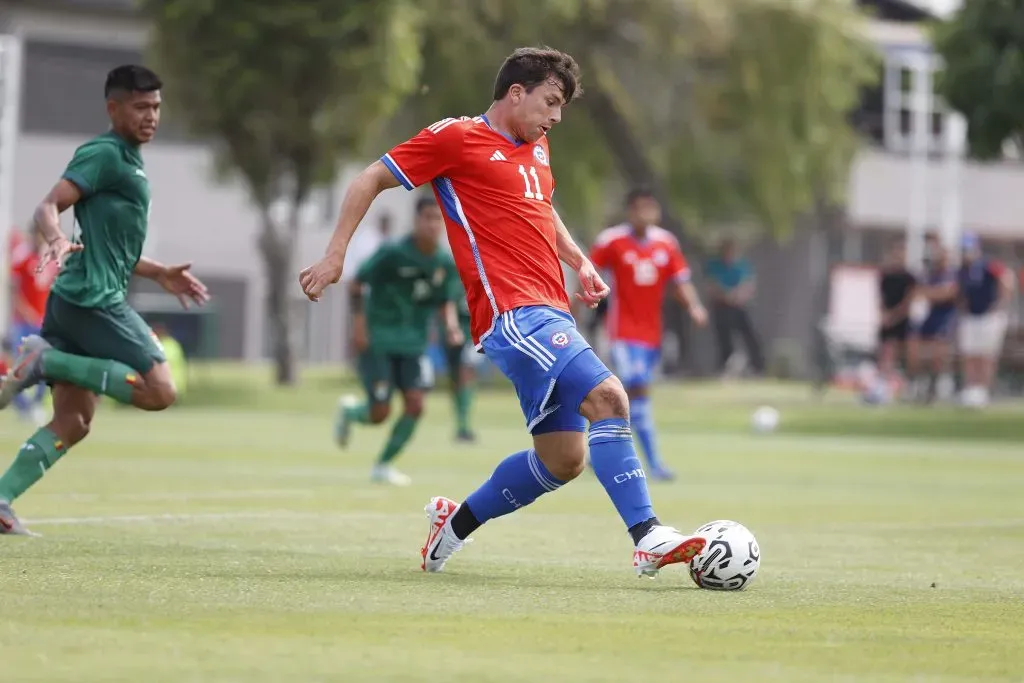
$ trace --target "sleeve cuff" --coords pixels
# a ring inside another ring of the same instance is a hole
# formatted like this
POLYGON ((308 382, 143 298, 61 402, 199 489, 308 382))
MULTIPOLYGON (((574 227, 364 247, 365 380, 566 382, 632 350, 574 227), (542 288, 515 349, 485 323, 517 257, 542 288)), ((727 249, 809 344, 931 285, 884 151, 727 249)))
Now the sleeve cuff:
POLYGON ((415 186, 391 156, 389 153, 380 158, 384 164, 401 184, 408 190, 414 190, 415 186))
POLYGON ((688 267, 676 272, 673 278, 676 282, 682 282, 680 283, 690 282, 691 278, 691 271, 688 267))
POLYGON ((74 184, 81 191, 83 195, 88 195, 92 194, 92 187, 82 175, 72 170, 66 170, 62 176, 62 178, 67 180, 74 184))

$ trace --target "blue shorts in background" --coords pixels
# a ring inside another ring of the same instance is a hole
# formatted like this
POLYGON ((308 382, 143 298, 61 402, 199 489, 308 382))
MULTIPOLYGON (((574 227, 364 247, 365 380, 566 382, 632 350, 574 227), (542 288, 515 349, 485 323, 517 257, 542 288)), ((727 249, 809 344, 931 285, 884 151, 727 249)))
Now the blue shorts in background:
POLYGON ((491 333, 482 339, 481 346, 486 356, 514 384, 529 431, 534 435, 562 431, 586 431, 586 421, 579 413, 579 407, 591 390, 612 374, 600 360, 578 330, 571 315, 553 308, 542 306, 531 306, 508 311, 499 316, 491 333))
POLYGON ((626 389, 650 385, 660 362, 660 349, 637 343, 624 341, 614 341, 611 346, 611 358, 616 374, 622 382, 626 389))
POLYGON ((918 336, 923 340, 935 340, 939 341, 951 339, 955 327, 956 319, 956 309, 933 309, 921 324, 917 331, 918 336))

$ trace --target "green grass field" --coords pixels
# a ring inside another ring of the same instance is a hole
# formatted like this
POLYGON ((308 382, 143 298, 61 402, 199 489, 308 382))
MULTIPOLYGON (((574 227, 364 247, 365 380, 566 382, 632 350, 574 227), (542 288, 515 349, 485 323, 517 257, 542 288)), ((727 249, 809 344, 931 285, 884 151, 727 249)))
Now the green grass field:
MULTIPOLYGON (((401 465, 416 481, 408 490, 370 486, 367 471, 385 430, 359 430, 350 451, 336 451, 329 438, 337 386, 323 377, 288 392, 269 393, 247 371, 198 388, 181 409, 153 415, 105 407, 88 442, 61 462, 16 507, 43 539, 0 539, 0 681, 11 682, 386 681, 516 682, 557 681, 1020 681, 1024 675, 1024 411, 1010 406, 983 414, 913 409, 868 410, 842 397, 814 405, 803 389, 781 386, 662 388, 657 396, 663 448, 682 481, 651 486, 661 519, 687 530, 718 517, 740 520, 757 533, 763 556, 760 576, 747 592, 727 594, 698 591, 678 566, 653 581, 636 579, 631 567, 631 544, 598 482, 589 474, 524 511, 487 525, 439 576, 420 573, 418 552, 427 528, 421 509, 431 495, 465 496, 501 457, 527 444, 514 398, 499 391, 482 395, 477 422, 483 441, 476 447, 453 447, 446 396, 433 397, 427 418, 401 465), (783 430, 765 438, 744 429, 752 407, 766 401, 782 409, 783 430), (230 409, 207 405, 226 397, 246 405, 230 409)), ((11 456, 28 431, 8 414, 0 421, 0 446, 11 456)))

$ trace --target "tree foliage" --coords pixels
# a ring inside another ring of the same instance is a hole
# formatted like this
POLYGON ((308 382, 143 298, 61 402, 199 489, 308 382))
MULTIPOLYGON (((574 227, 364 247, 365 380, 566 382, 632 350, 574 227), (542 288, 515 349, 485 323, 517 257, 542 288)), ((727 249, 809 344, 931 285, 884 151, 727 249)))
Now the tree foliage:
POLYGON ((166 96, 194 133, 213 142, 223 169, 239 173, 263 219, 257 234, 267 273, 268 313, 271 319, 279 382, 295 380, 288 315, 299 208, 317 185, 333 180, 341 157, 362 152, 367 135, 388 118, 416 83, 419 70, 418 36, 423 15, 415 0, 290 0, 142 0, 154 20, 153 47, 157 64, 167 82, 166 96), (287 218, 280 220, 271 208, 286 205, 287 218))
POLYGON ((952 19, 935 27, 935 47, 945 62, 945 70, 939 76, 938 90, 953 108, 963 113, 968 123, 968 140, 970 153, 977 158, 991 159, 1000 157, 1007 140, 1024 145, 1024 0, 969 0, 952 19))
POLYGON ((565 111, 566 124, 551 133, 553 168, 559 180, 558 202, 565 213, 596 228, 612 207, 607 200, 621 184, 642 183, 654 188, 686 222, 697 228, 719 221, 753 217, 774 234, 785 235, 796 217, 812 208, 817 199, 840 199, 855 144, 847 119, 863 85, 875 76, 874 50, 862 42, 856 30, 860 16, 845 0, 756 0, 669 2, 662 0, 547 0, 530 3, 509 3, 498 0, 437 0, 448 10, 431 12, 426 28, 423 88, 412 104, 422 120, 484 110, 497 65, 514 47, 524 44, 549 44, 574 54, 583 69, 585 97, 565 111))

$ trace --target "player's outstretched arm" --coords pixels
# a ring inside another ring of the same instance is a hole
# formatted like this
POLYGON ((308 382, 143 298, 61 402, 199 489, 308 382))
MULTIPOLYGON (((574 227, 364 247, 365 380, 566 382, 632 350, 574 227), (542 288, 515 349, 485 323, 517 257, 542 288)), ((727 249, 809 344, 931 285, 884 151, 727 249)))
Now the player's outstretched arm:
POLYGON ((601 277, 594 265, 575 242, 564 223, 556 211, 552 208, 556 230, 556 246, 559 259, 570 267, 577 273, 580 283, 580 290, 575 297, 591 308, 593 308, 610 293, 610 289, 601 277))
POLYGON ((152 280, 159 284, 168 292, 176 296, 183 307, 187 310, 191 302, 201 306, 208 302, 210 297, 207 287, 195 276, 190 271, 191 263, 168 266, 147 257, 141 257, 133 270, 134 275, 152 280))
POLYGON ((45 239, 47 246, 40 260, 39 271, 52 260, 60 269, 67 254, 83 249, 81 244, 72 244, 63 233, 60 226, 60 214, 81 199, 82 193, 75 184, 65 179, 60 179, 39 204, 33 215, 33 221, 45 239))
POLYGON ((707 313, 693 284, 690 280, 679 280, 674 291, 676 299, 686 308, 694 322, 699 326, 703 327, 707 322, 707 313))
POLYGON ((383 191, 398 186, 399 182, 394 175, 380 160, 372 164, 357 176, 348 188, 342 203, 337 224, 326 250, 324 257, 300 273, 299 280, 304 293, 312 301, 318 301, 324 289, 340 280, 346 251, 352 236, 375 198, 383 191))

